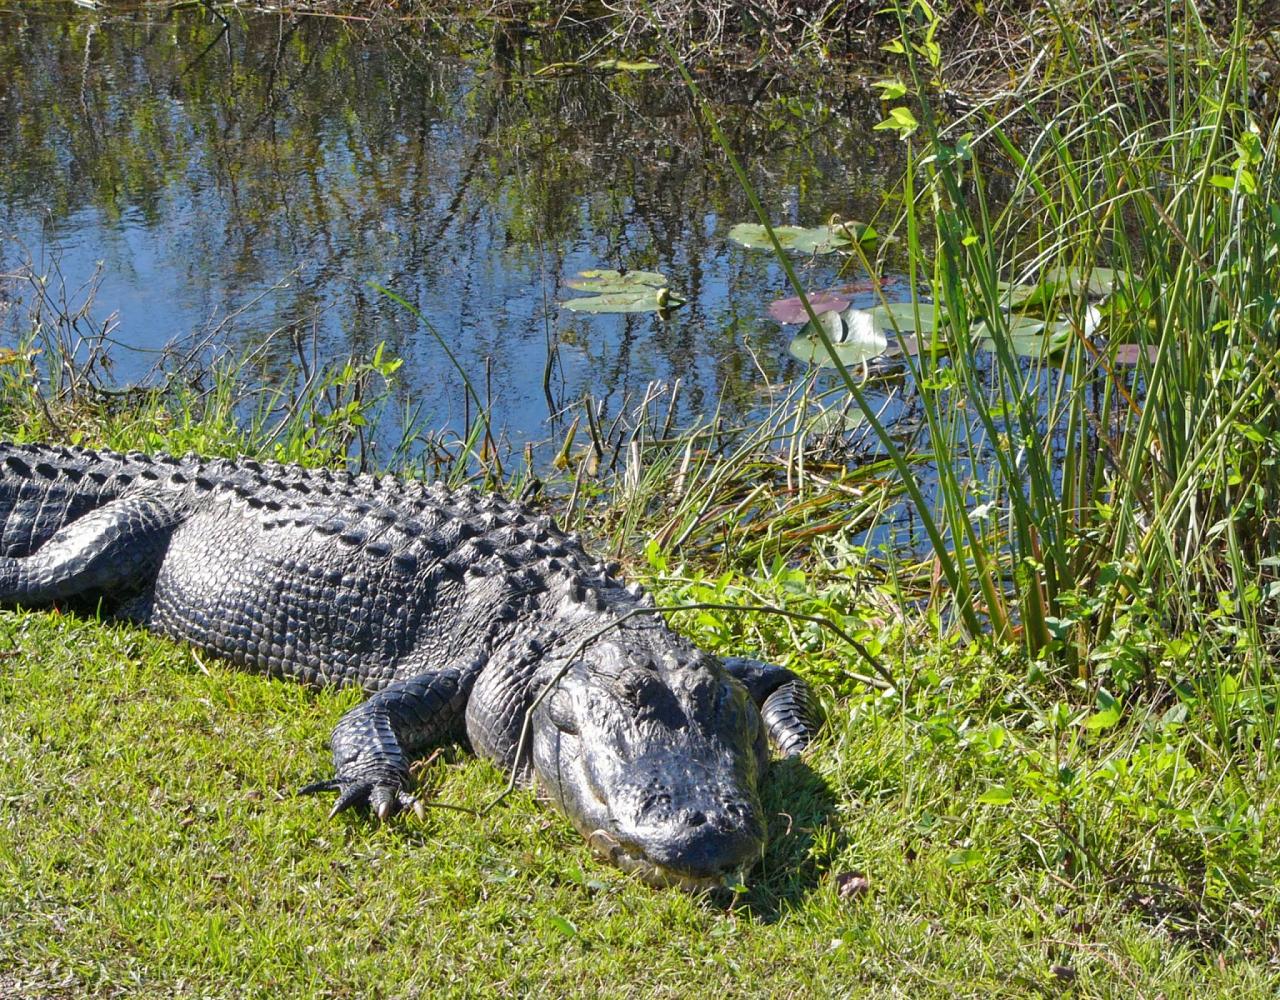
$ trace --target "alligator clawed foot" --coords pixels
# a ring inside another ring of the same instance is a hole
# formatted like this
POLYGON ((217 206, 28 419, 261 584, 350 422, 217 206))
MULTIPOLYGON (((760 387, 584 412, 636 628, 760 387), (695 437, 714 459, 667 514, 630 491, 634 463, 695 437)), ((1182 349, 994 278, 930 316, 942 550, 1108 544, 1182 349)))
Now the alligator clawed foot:
POLYGON ((421 820, 425 818, 425 809, 421 801, 400 787, 359 779, 332 778, 307 785, 299 790, 298 795, 308 795, 336 791, 339 796, 327 817, 331 819, 351 808, 370 810, 380 821, 386 821, 403 812, 410 811, 421 820))

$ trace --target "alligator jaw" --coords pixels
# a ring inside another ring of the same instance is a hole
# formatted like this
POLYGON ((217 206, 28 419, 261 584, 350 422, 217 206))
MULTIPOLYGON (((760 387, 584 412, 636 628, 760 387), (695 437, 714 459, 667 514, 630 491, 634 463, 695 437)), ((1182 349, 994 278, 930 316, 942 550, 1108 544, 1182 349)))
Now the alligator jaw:
POLYGON ((742 872, 727 873, 722 876, 693 876, 681 873, 655 863, 627 847, 615 837, 603 829, 596 829, 586 839, 594 853, 603 860, 610 862, 628 874, 634 874, 649 885, 660 888, 673 887, 692 892, 723 890, 741 884, 742 872))

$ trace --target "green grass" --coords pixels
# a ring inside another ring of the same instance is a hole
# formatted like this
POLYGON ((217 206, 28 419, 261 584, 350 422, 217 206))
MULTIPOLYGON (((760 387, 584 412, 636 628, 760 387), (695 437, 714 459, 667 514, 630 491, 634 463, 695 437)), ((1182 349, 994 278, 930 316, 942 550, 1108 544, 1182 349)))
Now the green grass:
MULTIPOLYGON (((885 112, 908 152, 888 257, 941 292, 948 350, 919 358, 913 371, 937 481, 927 504, 921 462, 883 428, 884 458, 848 468, 805 438, 806 387, 736 438, 704 426, 671 441, 654 413, 609 442, 589 419, 581 442, 566 441, 565 519, 588 526, 667 604, 768 605, 829 620, 857 640, 879 667, 809 620, 704 609, 676 614, 677 628, 711 651, 768 656, 795 668, 823 690, 829 724, 805 761, 776 767, 767 790, 772 846, 733 906, 644 887, 595 861, 566 821, 523 792, 482 816, 505 777, 461 752, 446 753, 426 775, 432 798, 459 808, 384 827, 356 818, 326 821, 324 804, 291 792, 328 771, 325 736, 352 699, 236 673, 134 630, 53 614, 0 614, 0 757, 0 993, 167 995, 662 995, 1105 996, 1270 996, 1280 989, 1280 825, 1277 532, 1280 197, 1276 124, 1252 100, 1254 40, 1206 32, 1193 5, 1171 5, 1153 22, 1082 23, 1080 5, 1035 5, 1055 26, 1033 84, 944 115, 947 71, 932 10, 911 4, 885 112), (1085 333, 1083 297, 1062 304, 1078 323, 1064 352, 1029 362, 1014 357, 997 310, 1002 284, 1053 265, 1127 270, 1133 286, 1109 304, 1099 335, 1085 333), (933 551, 874 559, 848 539, 885 517, 906 496, 931 526, 933 551), (1119 343, 1157 350, 1133 375, 1111 353, 1119 343), (966 335, 980 313, 996 331, 994 352, 979 350, 966 335), (614 480, 594 470, 608 453, 626 456, 614 480), (896 682, 883 692, 858 679, 873 672, 896 682)), ((0 357, 0 426, 10 436, 323 462, 364 459, 398 363, 380 356, 262 385, 244 365, 225 365, 203 383, 125 399, 94 391, 65 364, 72 330, 43 329, 42 353, 0 357)), ((427 441, 420 473, 521 486, 492 448, 482 413, 463 441, 427 441)))
MULTIPOLYGON (((931 695, 906 713, 874 700, 843 705, 807 762, 776 767, 768 792, 773 841, 751 888, 730 909, 674 891, 654 891, 597 862, 565 820, 524 792, 486 816, 434 809, 425 822, 326 821, 324 803, 291 792, 328 768, 325 735, 352 699, 202 664, 192 652, 134 630, 53 614, 3 614, 0 639, 15 652, 0 663, 0 988, 20 982, 35 993, 244 996, 578 995, 681 996, 706 987, 744 996, 809 995, 976 996, 1067 991, 1075 995, 1263 995, 1277 982, 1273 956, 1251 945, 1178 936, 1189 918, 1172 899, 1143 903, 1100 882, 1071 886, 1071 873, 1036 861, 1045 819, 1039 806, 992 807, 975 802, 1020 753, 1051 752, 1052 738, 1021 734, 994 755, 961 721, 985 699, 975 691, 931 695), (864 871, 872 887, 854 899, 840 897, 840 876, 864 871), (966 845, 978 845, 981 859, 955 864, 966 845), (1050 971, 1054 965, 1074 970, 1070 985, 1050 971)), ((484 762, 450 752, 429 773, 433 799, 477 809, 500 792, 504 777, 484 762)), ((1099 838, 1130 842, 1147 833, 1129 810, 1113 806, 1097 815, 1099 838)), ((1212 797, 1213 776, 1205 775, 1187 793, 1212 797)))

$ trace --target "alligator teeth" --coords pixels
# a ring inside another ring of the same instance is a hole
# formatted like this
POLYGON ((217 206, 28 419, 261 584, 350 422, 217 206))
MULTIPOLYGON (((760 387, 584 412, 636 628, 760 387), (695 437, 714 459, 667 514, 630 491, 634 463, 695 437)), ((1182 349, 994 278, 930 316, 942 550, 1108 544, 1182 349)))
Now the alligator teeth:
POLYGON ((610 861, 621 866, 622 857, 626 854, 619 841, 606 831, 598 828, 588 836, 588 844, 602 859, 610 861))

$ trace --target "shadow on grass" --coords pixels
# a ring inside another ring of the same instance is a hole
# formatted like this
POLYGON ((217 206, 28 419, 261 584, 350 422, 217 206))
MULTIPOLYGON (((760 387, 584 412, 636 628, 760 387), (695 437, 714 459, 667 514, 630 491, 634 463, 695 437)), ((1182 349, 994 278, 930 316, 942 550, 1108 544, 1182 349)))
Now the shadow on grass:
POLYGON ((837 827, 828 835, 825 828, 835 812, 836 799, 828 782, 801 759, 773 760, 763 792, 763 805, 770 818, 769 843, 747 891, 736 904, 764 923, 773 923, 787 910, 799 904, 816 890, 820 884, 819 856, 838 853, 844 845, 844 836, 837 827), (819 849, 815 842, 821 836, 824 840, 819 849))

